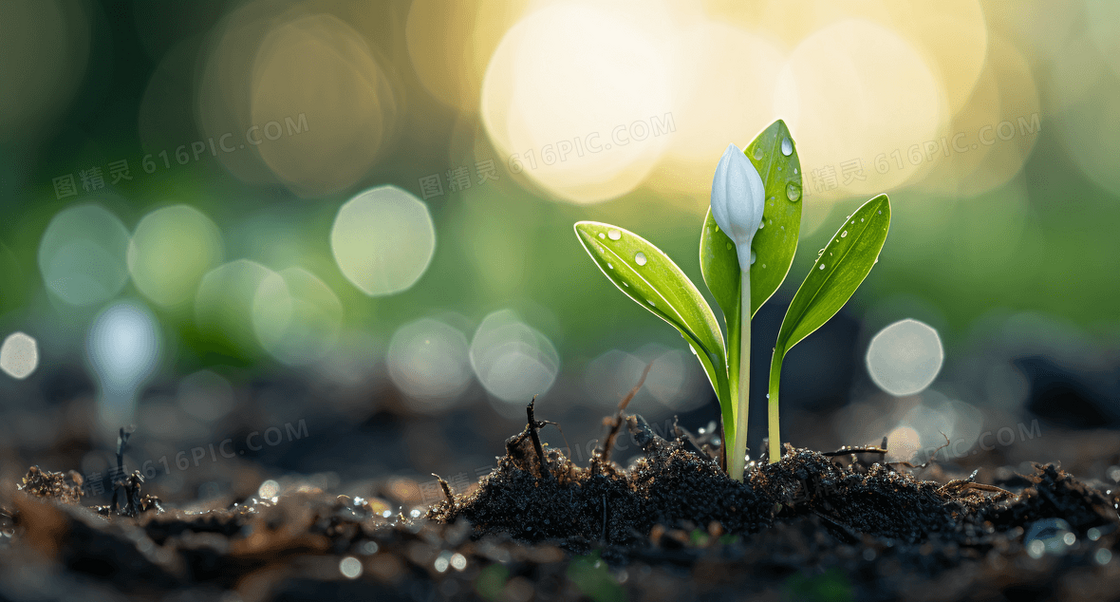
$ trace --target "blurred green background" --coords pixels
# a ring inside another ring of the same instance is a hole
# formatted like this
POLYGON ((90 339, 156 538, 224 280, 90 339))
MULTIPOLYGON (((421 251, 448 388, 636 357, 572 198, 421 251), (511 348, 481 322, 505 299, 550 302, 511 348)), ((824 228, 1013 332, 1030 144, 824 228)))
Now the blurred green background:
MULTIPOLYGON (((383 2, 329 0, 153 2, 42 0, 4 2, 0 15, 0 336, 25 333, 11 344, 0 391, 13 433, 52 404, 77 402, 106 438, 127 421, 170 433, 192 423, 212 433, 257 379, 296 377, 345 414, 363 419, 395 398, 395 411, 437 416, 482 399, 495 415, 514 421, 533 393, 557 406, 610 409, 649 361, 658 360, 636 411, 716 413, 710 390, 678 334, 613 290, 585 255, 570 227, 582 218, 619 224, 655 242, 699 284, 697 243, 716 162, 729 141, 743 147, 772 120, 783 118, 792 130, 804 171, 802 252, 756 333, 756 357, 766 357, 783 308, 842 216, 878 192, 890 193, 895 216, 882 259, 842 317, 859 326, 834 331, 846 341, 805 365, 842 404, 866 377, 861 364, 870 336, 893 321, 913 317, 935 328, 948 358, 974 357, 977 342, 1015 319, 1036 325, 1032 340, 1115 341, 1118 334, 1116 227, 1120 222, 1120 5, 1110 2, 800 2, 495 0, 383 2), (857 376, 829 380, 837 363, 857 376)), ((945 394, 982 406, 995 388, 945 394)), ((940 438, 916 426, 923 447, 940 438)))

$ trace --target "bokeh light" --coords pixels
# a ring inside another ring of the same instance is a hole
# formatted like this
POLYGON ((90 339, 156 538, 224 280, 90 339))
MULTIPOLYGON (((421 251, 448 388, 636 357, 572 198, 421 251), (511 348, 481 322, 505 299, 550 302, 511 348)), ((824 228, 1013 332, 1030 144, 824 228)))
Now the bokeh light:
POLYGON ((258 291, 267 278, 280 278, 274 271, 254 261, 241 259, 220 266, 205 274, 199 284, 195 298, 195 318, 198 329, 209 337, 212 343, 228 353, 248 354, 259 347, 253 325, 254 305, 258 291))
POLYGON ((206 216, 195 208, 185 205, 176 205, 152 211, 139 221, 129 243, 127 257, 129 271, 136 288, 150 300, 165 307, 184 303, 191 299, 202 276, 221 261, 223 252, 221 234, 216 225, 206 216))
POLYGON ((650 364, 650 370, 641 388, 631 402, 630 408, 644 407, 649 412, 652 405, 678 412, 691 410, 708 403, 709 399, 701 385, 708 387, 706 380, 701 381, 698 377, 699 364, 691 353, 654 344, 650 344, 630 353, 615 348, 590 361, 584 371, 584 385, 589 397, 599 403, 606 412, 619 403, 639 381, 646 366, 650 364))
POLYGON ((487 64, 505 32, 525 10, 528 0, 466 0, 450 3, 437 0, 414 0, 409 7, 405 36, 411 63, 425 89, 436 98, 449 106, 466 111, 478 111, 481 86, 487 64))
POLYGON ((259 128, 257 151, 278 178, 300 196, 315 197, 346 189, 358 182, 375 163, 394 129, 397 109, 392 86, 363 38, 341 19, 327 14, 301 16, 275 28, 262 40, 253 64, 251 102, 251 127, 259 128))
POLYGON ((125 259, 129 236, 126 228, 117 217, 98 204, 83 204, 65 209, 54 216, 44 233, 39 246, 38 263, 44 282, 49 290, 68 304, 81 306, 104 302, 115 296, 127 282, 128 272, 125 259))
POLYGON ((1105 58, 1089 40, 1078 38, 1071 41, 1062 51, 1062 60, 1054 62, 1052 77, 1052 89, 1057 101, 1056 130, 1066 151, 1066 155, 1087 176, 1098 185, 1114 194, 1120 194, 1120 171, 1116 170, 1115 158, 1120 151, 1120 73, 1114 70, 1115 57, 1105 58), (1069 69, 1069 61, 1077 61, 1078 69, 1069 69))
POLYGON ((922 391, 932 383, 940 370, 944 358, 944 354, 939 335, 936 330, 918 320, 906 319, 894 323, 884 328, 871 339, 866 356, 866 364, 871 378, 881 389, 895 396, 912 395, 922 391))
POLYGON ((496 311, 486 316, 477 329, 472 340, 469 353, 471 366, 477 378, 491 395, 502 403, 494 404, 497 410, 507 416, 523 415, 524 407, 535 395, 544 395, 552 386, 559 371, 560 363, 558 352, 552 343, 544 334, 524 323, 516 312, 507 309, 496 311))
POLYGON ((373 296, 391 295, 408 289, 423 275, 432 259, 435 246, 434 225, 426 205, 408 192, 394 186, 382 186, 364 192, 354 197, 340 208, 331 231, 331 248, 339 268, 349 281, 368 295, 373 296))
POLYGON ((225 416, 235 408, 237 401, 233 388, 229 381, 220 375, 210 370, 202 370, 184 377, 179 384, 177 398, 179 406, 183 411, 200 420, 210 422, 217 420, 225 416))
POLYGON ((0 73, 4 74, 4 84, 0 89, 0 105, 5 108, 0 114, 0 137, 12 138, 29 134, 66 106, 83 78, 90 49, 90 15, 85 4, 44 0, 42 2, 26 3, 13 2, 0 4, 0 73))
POLYGON ((704 197, 709 195, 715 166, 728 142, 745 147, 754 133, 764 129, 777 118, 788 117, 783 108, 774 104, 774 91, 785 60, 784 53, 767 37, 725 23, 706 20, 681 33, 679 49, 681 55, 673 118, 674 130, 668 137, 662 168, 652 175, 647 187, 668 187, 704 197))
POLYGON ((424 411, 438 411, 450 406, 469 386, 473 380, 468 353, 468 341, 463 332, 450 324, 431 317, 404 324, 397 329, 390 341, 387 358, 387 364, 389 375, 395 385, 415 402, 409 406, 424 411))
POLYGON ((161 354, 162 338, 153 316, 143 305, 132 301, 122 301, 110 305, 97 316, 90 328, 86 344, 88 362, 98 379, 100 385, 99 414, 102 426, 110 432, 131 420, 135 408, 136 394, 139 388, 153 373, 157 366, 161 354))
POLYGON ((788 116, 787 122, 797 142, 806 185, 815 200, 872 194, 899 187, 919 172, 914 166, 904 163, 892 169, 896 162, 910 159, 890 156, 895 152, 904 153, 910 146, 935 138, 948 114, 944 90, 923 58, 907 40, 892 30, 867 20, 849 19, 819 29, 800 42, 784 67, 775 92, 775 101, 788 116), (830 166, 838 175, 842 171, 839 165, 859 160, 865 179, 845 178, 844 187, 826 185, 814 179, 816 170, 830 166), (887 170, 880 169, 886 160, 887 170))
POLYGON ((318 360, 330 352, 336 343, 342 320, 342 305, 330 287, 313 274, 301 268, 289 268, 267 275, 261 282, 254 296, 252 306, 252 322, 254 331, 261 346, 274 357, 287 364, 300 365, 318 360))
POLYGON ((659 46, 655 33, 604 9, 583 4, 557 5, 535 11, 509 30, 493 55, 483 83, 481 116, 489 137, 508 164, 558 199, 579 203, 592 203, 617 197, 635 188, 649 173, 664 151, 673 105, 670 60, 659 46))
POLYGON ((0 349, 0 370, 17 380, 25 378, 35 371, 39 362, 38 346, 36 340, 23 332, 16 332, 5 338, 0 349))

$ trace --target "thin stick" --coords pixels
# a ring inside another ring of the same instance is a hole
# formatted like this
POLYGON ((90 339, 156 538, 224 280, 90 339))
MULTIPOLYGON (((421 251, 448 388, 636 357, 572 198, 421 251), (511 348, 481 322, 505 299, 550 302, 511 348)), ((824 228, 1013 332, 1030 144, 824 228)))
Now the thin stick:
POLYGON ((611 428, 603 444, 603 450, 601 454, 601 463, 608 463, 614 443, 620 430, 623 419, 624 412, 629 403, 636 395, 643 385, 650 370, 654 362, 650 361, 644 370, 638 382, 620 402, 618 408, 618 413, 614 420, 611 428))
POLYGON ((728 474, 733 480, 742 481, 744 473, 749 406, 751 315, 750 278, 749 270, 743 270, 740 277, 741 285, 740 349, 739 364, 738 396, 736 410, 736 422, 731 452, 728 461, 728 474))
POLYGON ((535 419, 534 415, 535 395, 527 407, 528 425, 532 442, 536 453, 540 462, 540 469, 543 477, 547 479, 551 477, 551 473, 547 465, 542 445, 539 438, 537 431, 540 425, 535 419))

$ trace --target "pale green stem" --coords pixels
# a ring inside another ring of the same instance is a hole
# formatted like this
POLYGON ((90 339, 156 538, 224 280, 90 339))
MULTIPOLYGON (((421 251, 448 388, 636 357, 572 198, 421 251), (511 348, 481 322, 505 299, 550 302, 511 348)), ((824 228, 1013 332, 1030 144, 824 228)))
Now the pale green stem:
POLYGON ((736 422, 734 440, 730 442, 732 452, 728 460, 729 475, 733 480, 742 481, 744 476, 748 419, 749 414, 750 346, 751 319, 750 274, 748 269, 741 272, 741 312, 740 325, 741 331, 740 346, 738 390, 736 410, 736 422))
POLYGON ((784 350, 775 349, 772 358, 769 382, 768 408, 769 426, 769 454, 771 463, 776 463, 780 461, 781 455, 779 418, 779 387, 782 361, 784 356, 784 350))

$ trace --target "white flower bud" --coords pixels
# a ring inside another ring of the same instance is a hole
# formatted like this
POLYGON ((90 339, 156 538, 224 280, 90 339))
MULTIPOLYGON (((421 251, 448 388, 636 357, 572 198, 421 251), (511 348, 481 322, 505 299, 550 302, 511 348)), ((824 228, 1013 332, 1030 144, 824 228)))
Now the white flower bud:
POLYGON ((751 244, 762 220, 764 208, 765 188, 759 173, 749 158, 734 144, 730 144, 721 158, 715 172, 711 196, 711 205, 713 218, 726 235, 732 239, 736 247, 741 270, 746 272, 750 269, 751 244))

